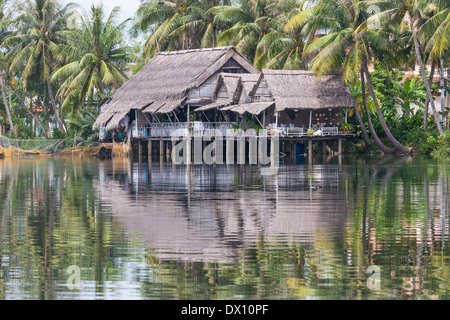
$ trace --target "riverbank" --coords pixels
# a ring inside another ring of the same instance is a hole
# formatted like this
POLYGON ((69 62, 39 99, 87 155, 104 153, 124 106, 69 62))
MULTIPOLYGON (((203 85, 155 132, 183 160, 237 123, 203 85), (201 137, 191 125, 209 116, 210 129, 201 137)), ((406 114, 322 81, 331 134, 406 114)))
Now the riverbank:
MULTIPOLYGON (((450 157, 450 131, 446 131, 442 136, 436 131, 432 131, 430 132, 418 132, 410 138, 406 144, 412 148, 412 154, 420 156, 429 156, 435 158, 450 157)), ((381 150, 373 142, 368 146, 361 137, 357 137, 351 140, 346 140, 342 143, 347 154, 361 155, 374 154, 382 154, 381 150)), ((382 139, 382 142, 389 147, 389 143, 387 139, 382 139)))

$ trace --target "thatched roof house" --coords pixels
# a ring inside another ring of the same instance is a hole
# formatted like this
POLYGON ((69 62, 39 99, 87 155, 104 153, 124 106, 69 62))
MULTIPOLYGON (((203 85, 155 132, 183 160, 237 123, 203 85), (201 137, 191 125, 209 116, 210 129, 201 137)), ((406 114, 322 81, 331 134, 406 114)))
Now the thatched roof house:
POLYGON ((94 130, 100 127, 105 127, 112 129, 118 126, 120 121, 132 110, 137 110, 146 113, 167 113, 188 103, 197 106, 211 103, 212 92, 216 86, 218 74, 224 72, 251 73, 259 73, 233 46, 207 49, 187 50, 168 52, 160 52, 132 78, 115 92, 111 99, 106 100, 104 104, 100 107, 102 111, 93 127, 94 130))
POLYGON ((276 111, 283 111, 287 109, 317 110, 322 109, 326 109, 347 108, 352 107, 355 103, 354 99, 348 88, 343 82, 340 75, 324 75, 319 79, 315 76, 314 72, 298 70, 293 71, 289 70, 263 70, 259 83, 255 86, 254 90, 251 94, 253 97, 253 102, 268 101, 275 101, 276 105, 276 111))
POLYGON ((220 111, 227 111, 237 114, 249 113, 255 115, 263 114, 266 120, 273 123, 279 120, 299 127, 304 127, 312 125, 333 126, 342 124, 342 109, 354 107, 355 101, 347 86, 343 82, 340 75, 323 75, 319 80, 313 72, 300 70, 272 70, 264 69, 259 75, 253 74, 241 74, 224 75, 222 80, 218 81, 216 90, 217 94, 215 102, 196 110, 206 110, 220 107, 220 111), (235 78, 234 82, 225 80, 235 78), (280 118, 275 119, 276 112, 280 118), (230 92, 233 96, 227 96, 230 92))
POLYGON ((247 109, 249 113, 261 112, 274 104, 276 105, 275 111, 301 110, 339 109, 352 107, 355 103, 354 99, 348 88, 343 82, 340 75, 324 75, 319 79, 315 76, 314 72, 299 70, 294 71, 288 70, 273 70, 265 69, 259 75, 255 74, 236 74, 220 75, 220 79, 217 84, 218 85, 216 99, 213 103, 197 110, 207 110, 214 107, 219 107, 223 106, 222 111, 231 111, 243 114, 247 109))

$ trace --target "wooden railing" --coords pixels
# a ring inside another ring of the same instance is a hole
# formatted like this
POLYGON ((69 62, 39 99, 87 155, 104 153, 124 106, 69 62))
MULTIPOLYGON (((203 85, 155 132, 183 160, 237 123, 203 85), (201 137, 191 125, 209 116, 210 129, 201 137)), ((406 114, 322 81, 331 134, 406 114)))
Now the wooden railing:
POLYGON ((188 132, 192 136, 213 136, 219 133, 224 136, 233 135, 234 131, 231 123, 223 122, 191 122, 188 129, 188 122, 174 122, 172 123, 166 123, 138 126, 138 128, 132 127, 131 130, 131 136, 134 138, 144 138, 148 137, 157 138, 170 138, 175 132, 179 136, 187 136, 188 132))
MULTIPOLYGON (((172 123, 166 123, 138 126, 138 128, 132 127, 131 130, 131 134, 132 138, 145 138, 149 137, 154 138, 170 138, 177 131, 177 136, 187 136, 189 133, 191 137, 201 136, 214 136, 219 134, 225 137, 228 136, 236 136, 238 131, 234 129, 231 123, 223 122, 191 122, 188 129, 188 122, 174 122, 172 123)), ((260 130, 258 133, 259 136, 270 136, 275 135, 287 137, 303 137, 308 136, 307 130, 303 128, 293 127, 268 127, 270 128, 260 130)), ((323 127, 314 129, 314 136, 335 136, 339 135, 338 127, 323 127)), ((243 133, 247 136, 252 135, 250 130, 243 133)))

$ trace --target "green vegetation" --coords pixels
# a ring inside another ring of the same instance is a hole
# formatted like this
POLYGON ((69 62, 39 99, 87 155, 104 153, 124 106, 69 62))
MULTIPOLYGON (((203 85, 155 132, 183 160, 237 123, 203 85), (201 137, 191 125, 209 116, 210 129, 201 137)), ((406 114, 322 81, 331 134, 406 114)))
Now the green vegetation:
POLYGON ((95 134, 85 125, 74 125, 79 122, 86 122, 86 111, 95 117, 98 101, 109 96, 159 51, 233 45, 258 68, 291 69, 310 69, 320 75, 332 72, 340 72, 358 103, 349 114, 350 130, 359 138, 351 143, 365 146, 354 148, 355 152, 374 151, 386 153, 419 153, 444 155, 449 127, 448 114, 449 108, 440 111, 434 102, 442 89, 448 91, 448 83, 442 87, 430 80, 435 75, 440 75, 449 62, 450 34, 450 9, 446 0, 365 0, 340 1, 328 0, 307 1, 303 0, 210 0, 143 0, 132 21, 116 21, 118 8, 107 14, 101 5, 91 7, 88 14, 81 14, 77 6, 56 0, 0 0, 0 7, 0 86, 2 97, 0 104, 0 124, 8 127, 10 137, 31 138, 37 135, 46 137, 79 135, 95 139, 95 134), (412 70, 419 66, 419 76, 406 78, 405 73, 412 70), (126 40, 138 36, 144 39, 142 46, 126 40))

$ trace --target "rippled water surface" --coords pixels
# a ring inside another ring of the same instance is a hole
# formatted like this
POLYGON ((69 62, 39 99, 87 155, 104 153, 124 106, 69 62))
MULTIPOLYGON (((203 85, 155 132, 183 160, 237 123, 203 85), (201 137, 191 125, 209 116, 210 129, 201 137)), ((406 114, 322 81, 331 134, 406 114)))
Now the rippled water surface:
POLYGON ((0 299, 338 299, 448 299, 450 286, 449 204, 449 166, 422 159, 400 158, 365 159, 334 159, 308 164, 301 159, 294 163, 283 163, 275 176, 262 176, 258 166, 175 166, 170 163, 141 163, 120 159, 106 161, 76 158, 72 159, 0 159, 0 299), (80 270, 80 283, 71 278, 73 270, 80 270))

